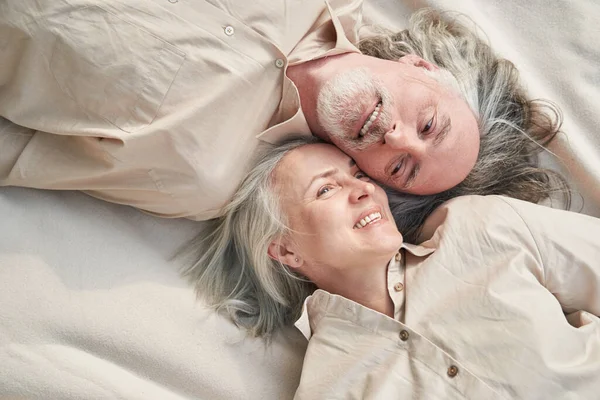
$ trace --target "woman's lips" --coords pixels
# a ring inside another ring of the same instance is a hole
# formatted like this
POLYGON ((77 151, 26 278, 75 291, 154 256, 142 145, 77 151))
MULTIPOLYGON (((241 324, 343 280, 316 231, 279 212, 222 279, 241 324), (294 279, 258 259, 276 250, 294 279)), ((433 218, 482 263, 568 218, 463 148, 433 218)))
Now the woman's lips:
POLYGON ((373 208, 369 210, 361 214, 361 215, 355 223, 352 229, 361 229, 374 223, 383 220, 383 215, 380 208, 373 208))

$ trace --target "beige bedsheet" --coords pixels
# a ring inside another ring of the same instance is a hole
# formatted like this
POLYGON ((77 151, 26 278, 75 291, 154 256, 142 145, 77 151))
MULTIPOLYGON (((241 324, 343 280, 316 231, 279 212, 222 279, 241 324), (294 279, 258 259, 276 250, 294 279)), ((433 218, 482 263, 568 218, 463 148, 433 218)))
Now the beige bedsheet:
MULTIPOLYGON (((305 342, 294 330, 279 336, 272 347, 265 347, 260 341, 246 339, 230 322, 207 311, 194 297, 193 291, 177 274, 177 264, 168 260, 176 248, 197 231, 197 225, 189 221, 156 219, 129 208, 103 203, 79 193, 2 188, 0 192, 0 398, 75 399, 280 399, 292 397, 299 377, 305 342)), ((600 118, 596 104, 600 103, 600 4, 593 0, 565 1, 522 0, 432 1, 366 0, 365 21, 402 29, 411 10, 427 5, 464 12, 483 28, 495 50, 516 62, 532 95, 552 99, 564 110, 566 134, 552 147, 559 158, 547 157, 545 162, 563 169, 583 196, 575 196, 574 208, 600 217, 600 118)))

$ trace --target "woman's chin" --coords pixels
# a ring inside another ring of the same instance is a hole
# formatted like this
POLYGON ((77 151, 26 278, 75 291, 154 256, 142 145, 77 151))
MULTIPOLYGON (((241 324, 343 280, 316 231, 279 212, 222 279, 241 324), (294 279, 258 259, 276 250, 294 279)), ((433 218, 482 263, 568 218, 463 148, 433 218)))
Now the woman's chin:
POLYGON ((398 252, 402 244, 402 236, 398 234, 396 235, 390 235, 375 237, 368 242, 362 242, 365 246, 364 251, 370 253, 374 257, 386 259, 387 262, 394 254, 398 252))
POLYGON ((389 243, 389 242, 398 243, 398 247, 403 243, 403 236, 397 229, 395 225, 386 220, 380 220, 369 224, 359 229, 354 228, 353 232, 364 240, 374 240, 389 243))

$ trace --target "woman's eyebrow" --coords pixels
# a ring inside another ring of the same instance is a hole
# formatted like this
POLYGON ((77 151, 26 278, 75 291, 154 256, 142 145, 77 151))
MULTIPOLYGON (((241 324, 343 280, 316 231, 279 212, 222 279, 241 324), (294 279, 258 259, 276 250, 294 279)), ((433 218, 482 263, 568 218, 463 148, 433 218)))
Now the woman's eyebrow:
POLYGON ((338 168, 332 168, 318 174, 314 176, 306 187, 306 189, 310 188, 315 181, 322 178, 326 178, 335 175, 340 172, 338 168))

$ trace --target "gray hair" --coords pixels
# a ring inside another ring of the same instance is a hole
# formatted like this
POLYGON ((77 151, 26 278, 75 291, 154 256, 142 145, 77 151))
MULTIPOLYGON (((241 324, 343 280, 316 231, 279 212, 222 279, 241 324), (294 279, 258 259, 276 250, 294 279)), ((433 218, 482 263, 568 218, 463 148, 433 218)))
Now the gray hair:
MULTIPOLYGON (((426 10, 417 12, 412 18, 409 29, 396 34, 387 32, 361 41, 360 48, 365 54, 386 59, 396 59, 408 54, 415 54, 448 70, 456 77, 461 92, 478 117, 481 136, 480 155, 474 169, 464 181, 454 188, 436 195, 424 196, 407 195, 388 189, 391 208, 398 226, 406 241, 417 242, 420 230, 427 216, 443 202, 457 196, 469 194, 501 194, 533 202, 549 197, 553 190, 564 191, 567 204, 569 199, 565 181, 558 173, 536 166, 536 155, 558 132, 561 118, 557 108, 548 103, 527 100, 518 80, 518 71, 509 61, 495 57, 488 45, 456 20, 445 22, 437 11, 426 10)), ((295 149, 318 140, 293 139, 267 151, 241 184, 230 203, 224 208, 222 217, 208 222, 203 232, 183 250, 194 261, 182 272, 194 284, 198 294, 217 310, 227 312, 236 324, 248 330, 251 335, 268 337, 278 329, 291 324, 300 316, 304 299, 316 289, 315 285, 270 258, 267 254, 269 243, 290 231, 273 189, 273 172, 286 154, 295 149)))
POLYGON ((377 34, 360 40, 359 47, 362 53, 374 57, 393 60, 409 54, 414 54, 447 70, 456 78, 461 93, 477 117, 481 136, 479 157, 473 169, 464 181, 453 188, 438 194, 423 196, 409 195, 387 188, 390 204, 399 229, 406 240, 415 243, 419 241, 419 234, 426 217, 441 204, 454 197, 464 195, 504 195, 536 203, 549 198, 554 194, 559 194, 563 205, 568 208, 570 204, 570 194, 566 181, 559 173, 538 166, 537 156, 559 131, 562 117, 558 108, 549 102, 527 99, 524 88, 520 85, 517 68, 509 61, 495 56, 488 44, 477 35, 475 25, 470 29, 456 18, 432 9, 422 9, 411 17, 408 29, 395 33, 380 29, 377 34))
POLYGON ((286 266, 268 256, 268 247, 273 240, 289 232, 285 216, 282 212, 273 187, 273 172, 282 159, 291 151, 305 145, 320 142, 315 138, 293 138, 275 147, 268 147, 238 188, 231 201, 223 210, 223 216, 207 222, 202 232, 183 249, 183 254, 195 261, 183 270, 183 274, 195 285, 197 294, 218 311, 226 311, 237 325, 247 329, 250 335, 268 337, 279 328, 293 324, 300 316, 304 300, 316 289, 314 284, 289 270, 286 266))

